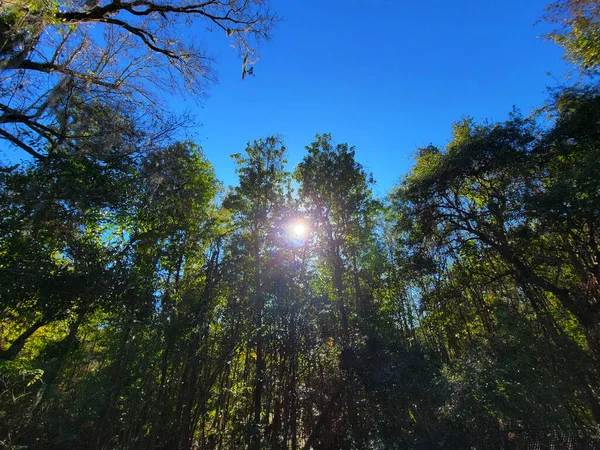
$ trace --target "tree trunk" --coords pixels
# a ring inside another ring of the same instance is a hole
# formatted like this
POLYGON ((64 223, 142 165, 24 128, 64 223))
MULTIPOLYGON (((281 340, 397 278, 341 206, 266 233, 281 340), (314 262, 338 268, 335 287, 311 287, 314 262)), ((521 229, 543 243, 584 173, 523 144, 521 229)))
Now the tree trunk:
POLYGON ((264 305, 264 300, 262 291, 260 246, 258 240, 258 236, 255 236, 255 249, 254 247, 256 265, 254 293, 255 297, 255 331, 256 365, 252 412, 253 428, 251 432, 250 446, 250 450, 261 450, 261 415, 262 397, 264 382, 264 377, 265 367, 263 351, 263 343, 262 316, 264 305))
POLYGON ((28 338, 32 336, 36 331, 47 323, 47 322, 42 319, 40 319, 33 324, 22 333, 18 338, 14 340, 9 348, 5 350, 0 351, 0 361, 5 360, 11 360, 15 358, 21 351, 24 347, 28 338))

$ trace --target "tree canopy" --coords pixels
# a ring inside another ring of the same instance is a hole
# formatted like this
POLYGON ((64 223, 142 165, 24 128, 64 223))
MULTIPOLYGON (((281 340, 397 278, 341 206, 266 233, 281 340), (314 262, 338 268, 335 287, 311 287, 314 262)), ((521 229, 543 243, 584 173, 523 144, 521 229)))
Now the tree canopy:
POLYGON ((258 43, 268 38, 278 19, 263 0, 211 0, 199 3, 151 1, 80 1, 12 0, 3 5, 0 16, 0 137, 39 159, 69 138, 81 125, 77 111, 81 102, 89 103, 99 99, 117 109, 138 110, 139 119, 153 120, 163 92, 174 93, 189 92, 199 99, 206 94, 208 86, 217 79, 212 67, 213 58, 209 49, 204 47, 197 32, 189 38, 182 34, 189 28, 205 28, 208 32, 221 33, 239 53, 243 60, 242 75, 248 73, 258 57, 258 43))
MULTIPOLYGON (((538 113, 525 116, 515 109, 501 122, 458 119, 446 145, 417 148, 414 165, 385 197, 374 194, 375 177, 357 159, 357 148, 326 133, 316 135, 296 167, 288 167, 285 139, 277 135, 258 138, 233 155, 239 183, 225 188, 198 143, 178 138, 185 119, 153 112, 161 87, 179 85, 201 96, 213 76, 208 56, 192 42, 174 37, 181 26, 202 23, 232 40, 242 57, 243 77, 252 69, 258 40, 266 39, 277 19, 262 0, 188 2, 10 0, 0 11, 0 136, 32 157, 17 164, 0 164, 0 447, 10 449, 388 449, 596 448, 600 443, 600 91, 591 77, 588 84, 556 89, 538 113)), ((551 5, 548 18, 567 27, 553 36, 585 73, 597 72, 593 36, 599 7, 593 2, 571 0, 551 5)))

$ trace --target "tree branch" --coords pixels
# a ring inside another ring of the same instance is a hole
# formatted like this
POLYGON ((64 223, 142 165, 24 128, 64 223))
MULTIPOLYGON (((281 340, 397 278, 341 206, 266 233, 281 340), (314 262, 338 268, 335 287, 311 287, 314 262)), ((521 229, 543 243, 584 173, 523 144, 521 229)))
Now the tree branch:
POLYGON ((20 140, 4 130, 0 128, 0 135, 10 142, 24 150, 28 153, 35 158, 39 160, 44 160, 47 158, 42 155, 26 144, 20 140))

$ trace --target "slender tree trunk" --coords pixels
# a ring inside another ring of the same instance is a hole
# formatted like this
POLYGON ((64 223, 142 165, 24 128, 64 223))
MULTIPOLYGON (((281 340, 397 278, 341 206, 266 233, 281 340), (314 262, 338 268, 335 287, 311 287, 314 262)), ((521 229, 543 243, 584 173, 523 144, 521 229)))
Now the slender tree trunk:
POLYGON ((310 450, 314 442, 318 437, 322 429, 329 420, 330 416, 337 401, 347 387, 342 381, 332 396, 323 410, 318 417, 315 423, 311 428, 311 432, 301 450, 310 450))
POLYGON ((344 300, 343 269, 343 262, 340 253, 339 245, 334 245, 333 250, 334 276, 334 285, 336 290, 338 306, 340 311, 342 326, 342 359, 341 364, 349 383, 349 389, 346 396, 347 401, 348 417, 352 434, 357 444, 360 440, 357 411, 356 410, 355 391, 354 386, 356 379, 352 368, 354 357, 351 348, 351 342, 348 318, 344 300))
POLYGON ((255 429, 253 430, 250 449, 252 450, 261 450, 261 406, 264 381, 264 368, 263 341, 261 334, 262 320, 257 321, 258 332, 256 346, 256 368, 253 399, 253 420, 255 429))
POLYGON ((41 319, 33 323, 29 328, 28 328, 18 337, 13 341, 8 349, 0 351, 0 361, 5 360, 11 360, 15 358, 21 351, 24 347, 28 338, 29 338, 40 328, 48 323, 42 319, 41 319))
POLYGON ((110 391, 107 402, 104 406, 101 416, 96 424, 94 444, 93 449, 98 450, 102 449, 107 439, 107 426, 110 422, 112 411, 117 401, 122 386, 125 369, 128 363, 128 344, 133 322, 133 316, 126 319, 125 327, 120 347, 113 365, 111 380, 110 391))
POLYGON ((250 446, 250 450, 261 450, 261 438, 262 432, 261 427, 262 397, 264 385, 265 365, 263 350, 263 321, 264 297, 262 292, 261 247, 259 241, 259 233, 256 232, 254 238, 255 275, 254 285, 255 307, 255 335, 256 365, 254 385, 252 413, 253 429, 251 432, 250 446))
POLYGON ((70 326, 68 335, 60 343, 61 348, 56 366, 52 369, 47 371, 44 376, 44 380, 47 385, 54 384, 61 371, 66 360, 66 357, 74 347, 76 342, 77 334, 81 325, 87 316, 87 305, 80 309, 76 319, 70 326))

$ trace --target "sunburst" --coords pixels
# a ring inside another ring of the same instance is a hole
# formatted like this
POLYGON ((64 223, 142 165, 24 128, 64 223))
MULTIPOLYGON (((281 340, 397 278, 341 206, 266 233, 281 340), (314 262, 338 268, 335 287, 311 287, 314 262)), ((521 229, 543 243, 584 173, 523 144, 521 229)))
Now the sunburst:
POLYGON ((308 231, 308 228, 305 223, 299 222, 292 224, 292 234, 297 238, 301 238, 305 237, 308 231))

